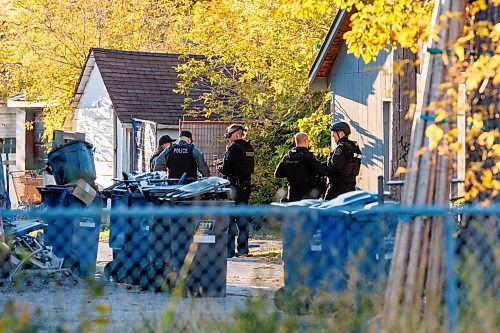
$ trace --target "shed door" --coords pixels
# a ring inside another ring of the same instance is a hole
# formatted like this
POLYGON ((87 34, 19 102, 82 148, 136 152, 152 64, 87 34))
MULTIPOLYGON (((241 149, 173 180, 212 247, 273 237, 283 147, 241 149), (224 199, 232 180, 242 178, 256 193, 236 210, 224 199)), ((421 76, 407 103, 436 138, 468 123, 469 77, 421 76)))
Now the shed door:
POLYGON ((26 130, 26 157, 25 166, 26 170, 34 170, 43 168, 45 166, 44 162, 47 156, 45 146, 45 142, 42 138, 44 127, 42 111, 29 112, 29 109, 26 113, 26 121, 34 122, 33 124, 33 128, 26 130))

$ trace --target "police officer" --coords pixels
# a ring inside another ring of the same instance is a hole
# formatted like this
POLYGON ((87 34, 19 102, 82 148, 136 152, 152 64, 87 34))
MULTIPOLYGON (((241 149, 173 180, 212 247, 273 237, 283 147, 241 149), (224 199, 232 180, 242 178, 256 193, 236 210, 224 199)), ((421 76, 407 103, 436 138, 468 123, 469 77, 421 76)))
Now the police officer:
POLYGON ((307 133, 299 132, 294 136, 295 147, 285 154, 276 169, 274 174, 276 178, 286 178, 288 182, 288 202, 303 200, 304 199, 317 198, 322 194, 317 187, 319 178, 325 176, 325 172, 324 167, 315 155, 309 151, 309 139, 307 133))
MULTIPOLYGON (((251 192, 251 175, 254 171, 254 149, 249 141, 243 140, 246 136, 247 131, 246 127, 240 124, 232 124, 226 130, 225 137, 229 139, 230 143, 226 150, 222 164, 218 166, 218 171, 227 177, 230 182, 233 200, 238 204, 248 204, 251 192)), ((228 257, 236 256, 234 238, 238 234, 237 244, 238 256, 248 256, 248 248, 249 224, 247 218, 233 218, 230 224, 228 235, 228 257)))
POLYGON ((186 173, 185 182, 191 182, 197 180, 197 171, 199 171, 203 177, 210 177, 210 170, 200 150, 192 144, 193 141, 191 132, 184 130, 180 132, 178 143, 173 144, 162 152, 157 158, 155 162, 154 171, 163 171, 168 170, 168 177, 176 179, 181 178, 184 173, 186 173))
POLYGON ((164 135, 159 139, 158 146, 159 146, 157 150, 151 158, 150 163, 150 170, 154 170, 155 161, 158 156, 174 142, 176 141, 168 135, 164 135))
POLYGON ((349 125, 344 122, 334 122, 330 128, 332 137, 337 145, 335 149, 329 156, 327 163, 327 169, 328 187, 325 196, 325 200, 330 200, 335 198, 341 194, 355 190, 356 182, 356 177, 359 173, 361 162, 361 152, 357 143, 348 139, 348 137, 351 132, 349 125))

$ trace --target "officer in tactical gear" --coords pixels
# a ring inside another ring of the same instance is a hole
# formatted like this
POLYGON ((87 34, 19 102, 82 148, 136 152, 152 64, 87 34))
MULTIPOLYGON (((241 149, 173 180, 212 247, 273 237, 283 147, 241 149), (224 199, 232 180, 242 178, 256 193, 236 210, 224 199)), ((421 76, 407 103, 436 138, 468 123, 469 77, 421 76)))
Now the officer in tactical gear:
POLYGON ((150 163, 150 170, 154 170, 155 161, 158 156, 174 142, 177 141, 168 135, 163 135, 159 140, 158 144, 158 148, 154 154, 151 158, 150 163))
POLYGON ((168 171, 168 178, 178 179, 181 178, 184 173, 186 172, 185 183, 192 182, 197 179, 197 170, 201 173, 202 177, 210 177, 210 170, 200 150, 193 145, 192 134, 188 131, 184 130, 180 132, 178 143, 173 144, 162 152, 157 158, 155 162, 154 171, 168 171))
POLYGON ((286 178, 288 182, 288 195, 287 197, 289 202, 305 199, 319 198, 322 193, 320 192, 318 179, 326 175, 324 167, 315 155, 309 151, 309 139, 307 133, 299 132, 294 136, 295 147, 285 154, 275 171, 275 178, 286 178))
MULTIPOLYGON (((236 205, 241 204, 248 204, 251 192, 251 176, 254 171, 254 149, 249 141, 244 140, 247 132, 247 128, 240 124, 232 124, 226 129, 225 136, 230 142, 225 152, 223 161, 218 167, 218 171, 227 177, 230 182, 231 190, 233 199, 236 205)), ((238 233, 237 246, 238 256, 248 256, 248 248, 249 224, 247 218, 238 218, 236 217, 232 219, 228 233, 228 257, 236 256, 234 239, 238 233)))
POLYGON ((337 145, 335 149, 329 156, 327 162, 327 169, 328 187, 325 196, 325 200, 330 200, 335 198, 341 194, 355 190, 356 182, 356 177, 359 173, 361 162, 361 152, 357 143, 348 139, 348 137, 351 132, 349 125, 344 122, 334 122, 330 128, 332 137, 337 145))

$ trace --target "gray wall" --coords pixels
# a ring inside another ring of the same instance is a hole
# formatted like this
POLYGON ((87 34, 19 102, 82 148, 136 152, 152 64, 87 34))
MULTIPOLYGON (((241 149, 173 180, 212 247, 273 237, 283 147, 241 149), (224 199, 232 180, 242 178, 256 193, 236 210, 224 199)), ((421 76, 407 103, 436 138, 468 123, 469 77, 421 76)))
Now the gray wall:
MULTIPOLYGON (((391 95, 392 81, 392 53, 381 52, 376 62, 365 65, 362 59, 357 59, 352 55, 348 55, 345 44, 340 51, 330 74, 329 81, 332 94, 332 113, 333 121, 345 121, 350 124, 353 133, 349 138, 358 142, 363 153, 362 168, 357 184, 362 190, 377 191, 377 175, 384 175, 384 144, 390 145, 389 141, 384 143, 384 119, 383 112, 384 106, 390 110, 391 95)), ((391 128, 386 128, 387 133, 391 128)))

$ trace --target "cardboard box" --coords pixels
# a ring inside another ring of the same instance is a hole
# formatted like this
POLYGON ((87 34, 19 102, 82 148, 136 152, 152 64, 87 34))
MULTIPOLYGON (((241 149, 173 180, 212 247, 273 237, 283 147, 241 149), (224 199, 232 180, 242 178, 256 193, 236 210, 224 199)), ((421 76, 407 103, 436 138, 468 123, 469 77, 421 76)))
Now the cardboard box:
POLYGON ((79 179, 76 183, 76 186, 72 194, 83 202, 87 205, 91 204, 94 200, 97 194, 96 190, 88 183, 83 179, 79 179))

